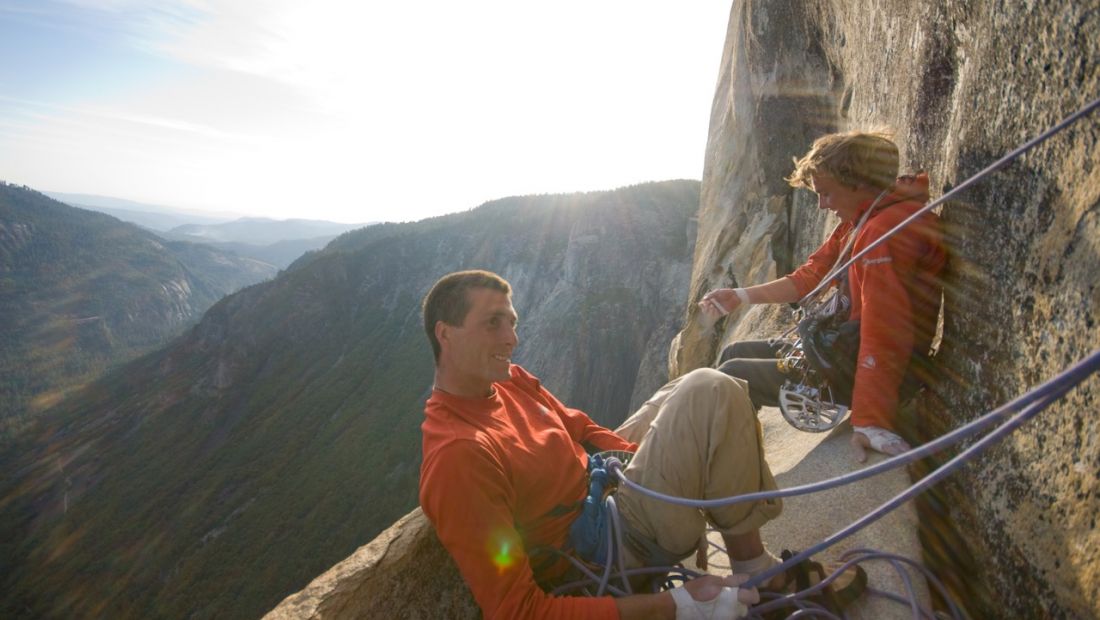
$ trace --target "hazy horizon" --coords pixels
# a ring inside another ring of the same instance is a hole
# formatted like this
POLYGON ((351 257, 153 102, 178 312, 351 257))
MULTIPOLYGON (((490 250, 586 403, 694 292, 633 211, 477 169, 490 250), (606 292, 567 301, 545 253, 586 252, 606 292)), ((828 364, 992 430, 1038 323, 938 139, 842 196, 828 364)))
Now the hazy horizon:
MULTIPOLYGON (((699 179, 654 179, 614 187, 554 192, 540 192, 493 197, 474 205, 429 215, 413 220, 342 221, 296 215, 284 217, 278 217, 262 214, 252 214, 220 210, 216 211, 199 208, 181 207, 175 205, 146 203, 118 197, 76 192, 63 192, 26 185, 30 189, 44 194, 51 198, 70 205, 94 210, 143 212, 153 214, 169 214, 190 215, 200 218, 218 219, 226 222, 251 219, 277 221, 288 221, 295 220, 368 225, 387 222, 392 223, 414 222, 439 215, 458 213, 479 207, 486 203, 520 197, 544 195, 562 195, 597 192, 612 192, 634 186, 686 180, 691 181, 699 181, 699 179)), ((15 186, 22 186, 26 184, 0 179, 0 183, 8 183, 15 186)))
POLYGON ((650 181, 701 177, 711 104, 730 8, 728 1, 672 6, 657 2, 560 3, 530 7, 492 0, 461 4, 433 2, 388 6, 348 6, 342 3, 242 2, 228 8, 198 0, 0 0, 0 50, 11 60, 0 68, 0 179, 48 192, 89 194, 172 208, 278 219, 319 219, 339 222, 408 221, 472 208, 488 200, 517 195, 604 190, 650 181))

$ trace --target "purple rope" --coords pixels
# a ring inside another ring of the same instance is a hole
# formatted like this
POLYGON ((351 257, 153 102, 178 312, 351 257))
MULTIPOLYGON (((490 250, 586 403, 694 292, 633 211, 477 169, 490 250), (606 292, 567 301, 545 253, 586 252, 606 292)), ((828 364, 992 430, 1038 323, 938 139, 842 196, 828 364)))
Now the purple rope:
POLYGON ((926 615, 924 610, 919 606, 915 589, 910 575, 903 565, 894 559, 889 559, 888 561, 902 579, 903 585, 908 595, 909 605, 913 615, 914 620, 921 620, 922 615, 926 615))
MULTIPOLYGON (((752 577, 745 583, 743 587, 755 587, 800 562, 848 537, 881 518, 927 488, 938 482, 953 472, 972 458, 1020 427, 1025 422, 1056 400, 1061 395, 1051 393, 1030 405, 1007 422, 976 442, 951 460, 898 495, 850 525, 808 549, 797 554, 786 561, 752 577)), ((1090 357, 1100 357, 1099 353, 1090 357)))
MULTIPOLYGON (((807 599, 811 596, 821 593, 845 571, 861 562, 862 557, 845 561, 831 573, 819 582, 804 590, 788 594, 768 603, 760 605, 754 608, 764 613, 785 607, 796 601, 813 604, 807 599)), ((750 583, 757 579, 758 575, 740 586, 744 588, 759 587, 757 583, 750 583)))
MULTIPOLYGON (((1022 406, 1023 408, 1006 422, 962 452, 950 461, 897 496, 834 535, 780 564, 749 579, 742 587, 755 587, 800 562, 846 538, 875 521, 948 475, 1036 415, 1094 372, 1100 367, 1100 348, 1084 359, 1045 383, 981 418, 919 448, 866 469, 819 483, 779 491, 750 494, 719 500, 688 500, 654 492, 628 480, 621 470, 621 464, 614 458, 608 459, 608 466, 628 486, 645 494, 677 504, 702 507, 807 493, 853 482, 922 457, 982 429, 1022 406)), ((821 590, 834 580, 841 571, 860 560, 853 560, 815 586, 797 594, 801 598, 821 590)), ((957 608, 940 581, 921 568, 950 603, 954 617, 959 617, 957 608)), ((593 581, 600 582, 602 590, 610 573, 606 570, 603 579, 599 579, 574 559, 569 558, 593 581)), ((777 607, 788 605, 796 596, 785 597, 777 607)), ((636 570, 618 572, 625 579, 628 574, 642 574, 636 570)), ((912 561, 900 556, 892 557, 916 566, 912 561)), ((666 572, 669 567, 661 567, 647 572, 666 572)), ((586 585, 592 581, 581 581, 569 586, 586 585)), ((876 554, 876 557, 889 557, 891 554, 876 554)), ((763 605, 769 609, 777 601, 763 605)), ((616 587, 614 593, 623 594, 616 587)))
MULTIPOLYGON (((865 592, 869 595, 878 596, 903 605, 909 605, 911 601, 907 601, 904 597, 894 593, 869 587, 865 592)), ((921 610, 921 614, 919 616, 915 615, 914 617, 918 620, 926 619, 931 620, 936 620, 935 616, 930 614, 925 610, 921 610)))
POLYGON ((623 552, 624 546, 622 539, 622 529, 620 515, 615 501, 613 495, 609 495, 606 500, 611 528, 615 534, 615 547, 611 556, 617 561, 618 567, 622 578, 623 588, 628 594, 633 592, 629 580, 625 575, 626 568, 625 564, 625 560, 623 552))
MULTIPOLYGON (((582 587, 587 587, 592 585, 601 583, 601 577, 597 575, 581 561, 575 557, 559 549, 555 548, 547 547, 546 551, 565 558, 570 564, 582 574, 586 578, 558 586, 549 593, 552 595, 557 595, 572 591, 582 587)), ((608 590, 613 596, 625 596, 626 593, 614 587, 609 585, 608 590)))
POLYGON ((903 556, 860 549, 847 552, 843 557, 857 555, 861 556, 846 561, 820 583, 805 590, 786 595, 781 595, 774 593, 761 593, 764 599, 773 599, 753 607, 750 611, 749 618, 757 618, 765 614, 793 606, 802 610, 817 610, 819 616, 822 610, 807 597, 822 591, 842 573, 855 565, 872 560, 884 560, 890 562, 903 578, 909 599, 899 595, 868 588, 866 592, 872 595, 881 595, 893 601, 908 605, 912 608, 915 620, 926 618, 936 619, 932 613, 917 606, 915 591, 911 578, 901 564, 909 564, 922 573, 934 579, 928 572, 926 568, 903 556))
POLYGON ((925 566, 907 557, 864 548, 859 548, 846 551, 840 558, 845 559, 853 555, 861 555, 860 561, 883 559, 889 559, 907 564, 921 574, 949 605, 951 617, 955 620, 962 620, 962 613, 954 602, 943 582, 925 566))
MULTIPOLYGON (((753 616, 793 605, 799 609, 816 609, 815 604, 805 598, 824 589, 850 566, 868 561, 883 560, 890 562, 901 577, 909 594, 909 598, 868 588, 868 594, 879 595, 899 603, 909 605, 914 609, 914 619, 931 618, 927 610, 917 608, 915 593, 911 578, 901 564, 907 564, 923 576, 951 606, 951 616, 957 620, 961 620, 961 614, 940 580, 925 567, 914 561, 903 556, 863 548, 847 551, 842 556, 842 560, 848 560, 826 579, 814 587, 788 595, 762 592, 763 597, 772 599, 771 604, 765 603, 753 608, 753 616)), ((552 593, 559 594, 595 584, 606 585, 607 576, 598 576, 575 558, 556 550, 554 551, 567 558, 588 578, 563 585, 552 593)), ((694 577, 700 575, 681 566, 653 567, 625 570, 620 562, 620 571, 610 576, 620 577, 628 588, 630 575, 673 573, 694 577)), ((611 593, 618 596, 629 594, 629 589, 620 590, 609 586, 611 593)), ((720 545, 710 543, 717 549, 725 551, 720 545)), ((602 595, 602 590, 596 596, 602 595)))
MULTIPOLYGON (((749 579, 742 587, 754 587, 869 525, 949 474, 1036 415, 1094 372, 1100 360, 1100 349, 1049 381, 970 423, 916 449, 888 459, 876 465, 825 481, 782 490, 753 493, 713 500, 689 500, 651 491, 627 479, 618 460, 613 457, 608 460, 608 466, 626 486, 651 497, 675 504, 701 508, 709 508, 745 502, 800 495, 839 487, 918 460, 990 426, 1018 408, 1024 408, 1006 422, 947 463, 891 500, 825 540, 782 563, 749 579)), ((835 276, 918 218, 1040 144, 1100 106, 1099 97, 1047 131, 1011 152, 910 216, 827 275, 802 301, 808 299, 831 281, 835 276)), ((628 574, 667 572, 669 568, 623 570, 622 543, 615 505, 611 500, 607 543, 610 551, 618 544, 620 574, 629 592, 628 574)), ((609 584, 612 562, 608 562, 600 579, 581 563, 567 555, 568 559, 590 579, 559 587, 555 593, 599 581, 599 595, 609 588, 616 594, 624 594, 609 584)), ((847 561, 842 567, 814 587, 755 608, 754 612, 776 604, 788 605, 825 588, 846 568, 867 558, 847 561)), ((876 553, 876 557, 888 559, 901 576, 910 597, 908 601, 917 620, 927 613, 918 607, 910 575, 897 561, 914 562, 900 556, 876 553)), ((826 610, 802 607, 788 618, 814 617, 839 618, 826 610)), ((947 594, 940 581, 919 566, 925 575, 935 581, 942 594, 947 594)), ((881 592, 883 596, 905 604, 905 598, 891 593, 881 592)), ((959 611, 949 596, 944 596, 957 618, 959 611)))
POLYGON ((607 561, 595 596, 603 596, 608 588, 613 565, 614 542, 613 535, 613 529, 608 521, 606 529, 607 531, 606 541, 607 547, 607 561))
POLYGON ((626 478, 620 462, 612 457, 607 460, 607 467, 629 488, 652 498, 683 506, 706 509, 748 502, 790 497, 828 490, 871 477, 921 459, 1000 422, 1004 418, 1050 394, 1061 396, 1100 368, 1100 348, 1081 361, 1034 389, 969 423, 919 447, 859 470, 819 482, 771 491, 764 491, 723 498, 701 500, 678 497, 650 490, 626 478))
MULTIPOLYGON (((939 444, 947 445, 989 425, 1001 417, 1025 404, 1023 409, 1002 425, 916 484, 851 525, 811 548, 796 555, 789 560, 751 578, 742 587, 755 587, 816 553, 829 547, 882 517, 921 491, 942 479, 989 446, 998 441, 1044 409, 1094 372, 1100 364, 1100 349, 1080 362, 1038 387, 976 421, 906 454, 890 459, 856 474, 874 470, 884 471, 898 463, 905 463, 937 449, 939 444)), ((744 495, 724 500, 688 500, 653 492, 626 479, 617 460, 608 459, 608 466, 629 486, 645 494, 691 506, 708 505, 723 501, 730 503, 760 499, 764 496, 786 496, 811 492, 850 483, 872 474, 857 476, 851 474, 820 483, 779 491, 744 495)), ((836 574, 818 584, 817 589, 823 588, 835 578, 836 574)), ((944 596, 952 605, 953 611, 958 611, 950 597, 944 596)), ((582 568, 583 572, 595 578, 590 572, 582 568)), ((806 593, 818 591, 811 587, 806 593)))
POLYGON ((788 620, 792 619, 809 618, 826 618, 832 620, 841 620, 839 617, 825 609, 809 608, 799 609, 799 610, 788 616, 788 620))
POLYGON ((958 194, 986 176, 1004 167, 1013 160, 1047 140, 1067 127, 1100 107, 1100 98, 1097 98, 1035 138, 1024 144, 966 180, 939 198, 914 213, 862 250, 854 255, 846 262, 832 271, 812 290, 800 300, 800 304, 822 289, 838 274, 922 215, 958 194))
MULTIPOLYGON (((626 577, 670 573, 677 573, 686 580, 700 577, 704 574, 679 566, 665 567, 641 567, 624 571, 620 574, 615 572, 612 577, 626 577)), ((599 582, 599 577, 593 572, 570 556, 562 554, 573 562, 574 564, 587 578, 574 581, 558 586, 551 591, 550 595, 559 595, 592 585, 599 582)), ((613 596, 623 596, 627 594, 613 586, 609 586, 609 590, 613 596)))
POLYGON ((810 601, 797 598, 790 598, 786 595, 779 593, 763 591, 759 593, 762 601, 767 601, 751 607, 746 618, 755 619, 762 618, 764 614, 789 607, 793 607, 797 610, 813 609, 823 610, 824 608, 817 604, 810 601), (774 605, 779 599, 784 599, 782 604, 774 605))

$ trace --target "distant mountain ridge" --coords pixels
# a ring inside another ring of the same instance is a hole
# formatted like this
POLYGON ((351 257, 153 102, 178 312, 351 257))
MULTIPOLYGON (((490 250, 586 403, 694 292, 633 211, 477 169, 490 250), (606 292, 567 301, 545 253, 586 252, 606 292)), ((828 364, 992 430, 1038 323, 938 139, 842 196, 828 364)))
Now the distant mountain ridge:
POLYGON ((368 225, 366 224, 347 224, 317 220, 296 219, 278 220, 267 218, 246 217, 227 222, 212 224, 189 224, 176 227, 166 232, 168 238, 208 242, 232 242, 256 245, 266 245, 282 241, 322 238, 331 239, 338 235, 368 225))
POLYGON ((667 378, 666 345, 679 328, 694 244, 694 215, 700 198, 698 181, 669 181, 604 192, 501 199, 467 212, 409 224, 374 226, 346 234, 328 248, 301 259, 274 280, 248 288, 215 304, 196 327, 166 348, 127 365, 50 412, 30 442, 0 461, 0 530, 11 533, 0 549, 0 611, 46 616, 255 618, 415 506, 421 412, 432 381, 432 359, 421 325, 419 301, 438 276, 461 268, 487 268, 502 274, 514 285, 521 343, 513 356, 567 403, 612 426, 667 378))
POLYGON ((109 215, 125 222, 129 222, 160 233, 188 224, 216 224, 225 220, 194 215, 167 213, 160 213, 102 207, 98 207, 77 202, 66 202, 65 204, 78 208, 95 211, 109 215))
POLYGON ((102 373, 106 368, 163 344, 201 316, 202 312, 226 294, 275 275, 274 266, 191 243, 164 241, 150 232, 99 213, 70 207, 27 188, 4 184, 0 186, 0 317, 0 438, 15 427, 26 423, 25 416, 60 398, 69 389, 102 373))
POLYGON ((266 218, 241 218, 234 221, 208 225, 190 224, 176 227, 160 234, 166 238, 207 244, 225 251, 267 262, 282 268, 287 267, 305 253, 320 250, 339 235, 364 227, 369 224, 346 224, 326 221, 297 219, 277 220, 266 218))
MULTIPOLYGON (((153 214, 183 218, 193 222, 207 222, 211 223, 229 221, 239 218, 240 214, 225 212, 217 212, 146 203, 120 198, 92 194, 44 191, 43 194, 65 204, 102 212, 115 211, 148 214, 153 214)), ((129 222, 126 218, 118 218, 129 222)))
POLYGON ((107 214, 123 221, 132 223, 158 232, 164 232, 176 227, 189 224, 216 224, 239 218, 240 214, 210 212, 162 205, 151 204, 113 197, 88 194, 44 191, 43 194, 70 206, 107 214))
POLYGON ((324 236, 313 238, 284 240, 265 245, 259 245, 237 242, 188 241, 188 243, 201 244, 243 257, 268 263, 280 269, 286 268, 307 253, 318 251, 327 246, 336 237, 332 236, 324 236))
POLYGON ((271 264, 279 268, 285 268, 305 253, 321 249, 330 241, 341 234, 370 224, 348 224, 321 220, 299 219, 278 220, 260 217, 242 217, 237 214, 207 212, 190 209, 147 204, 105 196, 56 192, 43 192, 48 196, 71 206, 107 214, 126 222, 133 223, 156 232, 159 236, 171 241, 184 241, 207 244, 222 251, 271 264))

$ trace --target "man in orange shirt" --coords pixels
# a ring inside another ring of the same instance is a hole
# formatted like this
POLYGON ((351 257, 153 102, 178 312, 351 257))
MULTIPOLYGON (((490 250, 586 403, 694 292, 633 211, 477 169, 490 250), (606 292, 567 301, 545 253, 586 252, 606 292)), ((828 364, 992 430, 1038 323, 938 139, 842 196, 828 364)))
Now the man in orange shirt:
MULTIPOLYGON (((858 355, 852 367, 842 369, 848 376, 843 385, 832 385, 842 404, 851 404, 852 442, 860 461, 866 460, 866 448, 894 455, 910 448, 895 432, 895 413, 901 393, 913 391, 917 382, 912 376, 913 361, 925 361, 935 332, 941 292, 939 276, 946 262, 938 217, 929 211, 852 264, 839 278, 839 290, 849 298, 848 324, 859 336, 858 355)), ((818 207, 835 213, 841 221, 824 244, 791 274, 768 283, 737 289, 717 289, 706 294, 699 306, 713 317, 751 303, 796 303, 816 287, 833 268, 864 249, 921 208, 928 199, 928 178, 924 175, 897 177, 899 157, 897 146, 885 132, 850 132, 826 135, 816 140, 808 153, 796 161, 796 169, 787 180, 793 187, 809 188, 818 195, 818 207)), ((755 406, 776 406, 778 391, 788 377, 776 365, 777 344, 766 341, 742 341, 723 349, 718 370, 747 381, 755 406)))
MULTIPOLYGON (((778 499, 703 510, 662 503, 622 487, 615 494, 628 537, 622 553, 628 567, 668 564, 693 554, 705 536, 707 522, 720 531, 727 545, 733 577, 704 576, 672 591, 612 598, 549 596, 543 588, 563 578, 568 563, 546 549, 568 550, 572 526, 587 495, 587 451, 622 450, 636 452, 625 471, 627 477, 659 492, 697 499, 711 499, 776 488, 764 457, 760 429, 743 383, 712 369, 700 369, 670 382, 616 432, 598 426, 583 412, 566 407, 525 370, 512 363, 517 320, 508 283, 489 271, 450 273, 435 284, 423 303, 425 329, 436 357, 435 387, 424 411, 420 504, 451 554, 486 618, 633 618, 740 617, 758 598, 756 591, 736 589, 750 574, 759 574, 779 562, 762 544, 758 528, 782 510, 778 499)), ((780 575, 769 586, 781 587, 786 576, 780 575)))

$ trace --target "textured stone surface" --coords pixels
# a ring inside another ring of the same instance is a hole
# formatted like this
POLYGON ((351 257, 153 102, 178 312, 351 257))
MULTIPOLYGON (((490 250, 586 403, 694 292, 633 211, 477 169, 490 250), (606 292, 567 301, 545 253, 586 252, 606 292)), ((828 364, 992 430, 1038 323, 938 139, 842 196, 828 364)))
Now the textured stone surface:
POLYGON ((440 618, 478 618, 481 614, 449 555, 438 541, 433 528, 418 507, 352 555, 312 581, 304 590, 288 597, 273 610, 264 616, 264 620, 383 618, 431 619, 440 618))
MULTIPOLYGON (((480 614, 459 574, 422 512, 418 508, 315 580, 300 592, 288 597, 266 616, 264 620, 331 620, 357 618, 477 618, 480 614)), ((783 515, 763 528, 764 539, 776 553, 784 547, 802 551, 899 493, 906 484, 905 472, 896 470, 857 484, 810 497, 787 498, 783 515)), ((802 433, 789 426, 775 408, 765 408, 761 414, 768 458, 780 487, 786 488, 844 474, 858 467, 848 452, 846 424, 829 434, 802 433)), ((915 514, 908 504, 817 558, 835 559, 848 549, 869 548, 919 558, 915 514)), ((864 597, 849 610, 853 619, 911 618, 909 609, 880 598, 864 597)), ((904 585, 894 570, 881 563, 865 563, 872 588, 905 595, 904 585)), ((709 556, 709 573, 728 574, 728 558, 718 551, 709 556)), ((922 581, 916 580, 916 599, 927 606, 928 592, 922 581)), ((715 544, 722 544, 720 537, 712 533, 715 544)))
MULTIPOLYGON (((777 0, 734 3, 711 119, 690 302, 714 287, 760 283, 797 265, 823 238, 832 223, 818 213, 808 192, 793 192, 780 181, 814 137, 830 131, 892 125, 902 147, 903 169, 930 171, 935 198, 1099 95, 1100 13, 1094 3, 1052 2, 826 1, 777 0)), ((953 244, 939 361, 946 379, 919 403, 924 431, 957 426, 1026 391, 1092 351, 1100 340, 1096 314, 1100 299, 1095 279, 1100 249, 1100 167, 1096 167, 1100 127, 1095 114, 968 191, 941 210, 953 244)), ((1100 435, 1096 413, 1095 377, 945 485, 939 510, 962 534, 938 552, 958 559, 981 558, 959 581, 984 585, 968 593, 974 614, 1003 617, 1088 617, 1100 615, 1100 536, 1094 524, 1100 508, 1100 435)), ((709 330, 699 326, 692 302, 671 359, 673 375, 713 363, 720 345, 747 335, 774 333, 787 322, 786 308, 754 308, 709 330)), ((931 538, 952 540, 949 532, 932 532, 931 538)))
MULTIPOLYGON (((272 620, 297 619, 335 619, 369 617, 446 618, 478 618, 477 609, 456 569, 421 512, 417 509, 315 580, 306 589, 289 597, 264 618, 272 620)), ((901 492, 909 484, 904 470, 895 470, 855 484, 818 494, 786 499, 784 513, 761 531, 768 546, 776 552, 784 548, 802 550, 826 538, 901 492)), ((846 423, 829 434, 814 434, 797 431, 783 420, 777 409, 767 407, 761 412, 767 455, 780 488, 788 488, 842 475, 860 467, 851 456, 848 444, 850 429, 846 423)), ((821 560, 836 560, 846 550, 866 548, 919 559, 916 515, 911 505, 907 504, 817 557, 821 560)), ((879 597, 864 597, 848 610, 853 619, 911 618, 909 609, 879 597)), ((883 562, 865 563, 871 588, 906 596, 905 586, 895 571, 883 562)), ((728 574, 728 559, 720 552, 710 554, 709 573, 728 574)), ((922 605, 928 605, 929 593, 922 579, 914 578, 915 596, 922 605)), ((713 542, 722 545, 720 537, 712 533, 713 542)), ((868 465, 881 461, 881 457, 872 457, 868 465)))
MULTIPOLYGON (((829 537, 897 495, 909 484, 904 468, 829 491, 784 499, 784 512, 762 528, 762 538, 776 555, 783 549, 802 551, 829 537)), ((777 408, 763 408, 760 415, 764 433, 767 458, 780 488, 789 488, 809 484, 848 473, 884 460, 881 456, 872 457, 862 466, 853 458, 849 444, 850 427, 846 422, 829 433, 807 433, 796 430, 785 421, 777 408)), ((820 562, 838 561, 844 552, 856 549, 872 549, 919 560, 921 554, 917 531, 917 516, 911 504, 906 504, 813 558, 820 562)), ((847 610, 853 619, 879 620, 912 618, 911 609, 881 597, 863 596, 847 610)), ((888 563, 877 560, 862 563, 868 574, 868 587, 910 598, 902 579, 888 563)), ((923 579, 912 570, 915 600, 924 607, 930 605, 929 593, 923 579)), ((711 573, 728 574, 728 557, 716 550, 708 559, 711 573)), ((722 544, 720 535, 712 533, 710 538, 717 544, 722 544)))
MULTIPOLYGON (((780 180, 814 137, 831 131, 888 124, 897 130, 905 169, 930 171, 936 197, 1100 94, 1098 51, 1100 13, 1094 3, 1032 0, 910 1, 757 0, 734 3, 713 106, 704 174, 695 261, 684 325, 669 353, 672 375, 712 363, 721 344, 750 335, 774 334, 789 323, 789 309, 755 307, 708 329, 699 324, 694 303, 711 287, 755 284, 790 271, 821 241, 832 223, 815 209, 810 194, 790 191, 780 180)), ((1100 340, 1100 288, 1095 283, 1100 254, 1100 167, 1095 165, 1100 133, 1095 117, 1079 124, 942 209, 954 248, 945 300, 944 337, 936 357, 947 378, 917 404, 927 428, 955 427, 1018 395, 1092 351, 1100 340)), ((945 484, 940 516, 962 531, 959 537, 932 530, 930 538, 951 540, 945 555, 978 557, 973 571, 958 577, 979 593, 967 601, 975 615, 985 617, 1094 617, 1100 614, 1100 536, 1095 523, 1100 507, 1100 429, 1096 414, 1096 378, 945 484)), ((880 503, 881 494, 867 489, 873 497, 825 502, 833 508, 880 503)), ((811 461, 831 443, 809 449, 804 468, 826 477, 811 461)), ((772 544, 790 545, 786 533, 767 531, 772 544)), ((797 467, 780 476, 782 486, 795 482, 797 467)))

